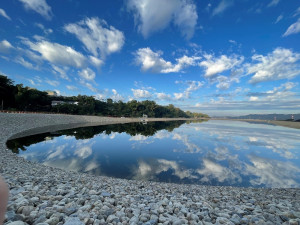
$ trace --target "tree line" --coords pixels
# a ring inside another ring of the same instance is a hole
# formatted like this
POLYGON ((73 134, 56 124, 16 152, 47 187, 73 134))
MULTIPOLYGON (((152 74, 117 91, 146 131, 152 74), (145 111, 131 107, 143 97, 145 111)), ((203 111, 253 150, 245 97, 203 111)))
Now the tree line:
POLYGON ((209 116, 205 114, 191 112, 189 111, 185 112, 171 104, 164 106, 159 105, 154 101, 147 100, 143 101, 132 100, 127 102, 119 101, 113 101, 112 99, 108 99, 105 101, 98 100, 91 96, 82 95, 74 96, 57 96, 49 95, 47 92, 23 86, 23 84, 14 85, 13 81, 5 76, 0 75, 0 109, 5 110, 20 111, 43 112, 48 112, 81 115, 115 116, 116 117, 141 117, 145 113, 148 117, 163 118, 175 118, 179 117, 184 118, 197 118, 204 117, 208 118, 209 116), (56 105, 52 104, 56 101, 56 105))

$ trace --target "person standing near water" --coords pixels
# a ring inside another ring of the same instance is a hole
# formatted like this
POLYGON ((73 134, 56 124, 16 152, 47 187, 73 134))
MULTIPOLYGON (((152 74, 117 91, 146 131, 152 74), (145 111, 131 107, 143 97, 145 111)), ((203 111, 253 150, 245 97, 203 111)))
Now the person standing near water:
POLYGON ((7 185, 3 180, 1 176, 0 177, 0 225, 2 225, 5 218, 6 209, 8 200, 8 189, 7 185))

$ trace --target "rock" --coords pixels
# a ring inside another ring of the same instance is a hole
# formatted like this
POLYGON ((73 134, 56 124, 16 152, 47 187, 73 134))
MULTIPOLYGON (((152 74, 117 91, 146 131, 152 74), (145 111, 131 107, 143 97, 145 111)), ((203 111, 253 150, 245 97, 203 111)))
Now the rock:
POLYGON ((299 225, 300 223, 300 221, 296 219, 292 219, 290 220, 289 221, 289 225, 299 225))
POLYGON ((82 222, 81 222, 79 218, 75 217, 69 217, 63 225, 86 225, 82 222))
POLYGON ((111 194, 107 192, 103 192, 100 194, 104 197, 110 197, 111 195, 111 194))
POLYGON ((64 212, 67 216, 69 216, 77 211, 77 209, 75 208, 66 208, 65 207, 64 212))
POLYGON ((228 219, 224 217, 218 217, 216 220, 216 225, 233 225, 235 224, 228 219))
POLYGON ((119 222, 119 218, 114 215, 109 215, 106 221, 106 222, 110 223, 117 222, 115 223, 119 222))
POLYGON ((28 225, 28 224, 22 221, 15 221, 13 222, 12 222, 6 225, 28 225))
POLYGON ((25 216, 29 216, 31 212, 32 210, 33 212, 34 207, 32 206, 25 206, 22 211, 22 214, 25 216))
POLYGON ((51 217, 51 218, 45 221, 45 223, 48 223, 50 225, 57 225, 59 222, 60 221, 58 217, 51 217))

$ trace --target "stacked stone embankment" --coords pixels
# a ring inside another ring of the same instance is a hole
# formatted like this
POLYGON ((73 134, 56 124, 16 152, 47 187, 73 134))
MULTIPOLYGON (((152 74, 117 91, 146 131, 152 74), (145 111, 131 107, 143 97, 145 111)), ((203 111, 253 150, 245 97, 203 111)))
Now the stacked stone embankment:
POLYGON ((48 167, 38 163, 30 162, 16 155, 6 148, 5 142, 10 138, 56 130, 85 126, 139 121, 138 119, 83 116, 35 114, 10 114, 0 113, 0 172, 10 187, 10 199, 8 205, 5 224, 14 225, 25 225, 29 224, 42 225, 118 224, 143 224, 147 225, 154 224, 209 224, 300 224, 300 189, 268 188, 245 188, 171 184, 145 181, 137 181, 95 176, 48 167))

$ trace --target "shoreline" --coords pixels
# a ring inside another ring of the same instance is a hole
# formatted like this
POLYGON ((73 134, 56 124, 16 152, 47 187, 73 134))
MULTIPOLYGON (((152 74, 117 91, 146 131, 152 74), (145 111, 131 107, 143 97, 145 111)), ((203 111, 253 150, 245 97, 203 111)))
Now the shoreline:
POLYGON ((279 126, 287 127, 291 128, 300 129, 300 122, 284 121, 276 120, 268 120, 250 119, 237 119, 215 118, 209 118, 212 120, 223 120, 236 121, 253 122, 262 123, 271 124, 279 126))
MULTIPOLYGON (((10 199, 8 205, 7 220, 5 224, 9 224, 13 221, 21 221, 25 224, 42 223, 39 225, 88 224, 204 224, 287 224, 300 223, 300 188, 244 188, 224 186, 209 186, 152 182, 148 181, 127 180, 86 174, 63 170, 28 161, 16 155, 6 148, 5 142, 9 139, 44 132, 86 126, 92 126, 119 123, 139 122, 139 119, 125 118, 115 118, 88 116, 56 115, 50 114, 10 114, 0 113, 0 172, 10 187, 10 199)), ((167 121, 179 119, 155 119, 149 118, 148 121, 167 121)))

